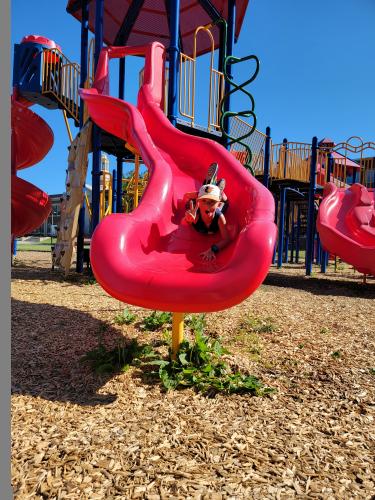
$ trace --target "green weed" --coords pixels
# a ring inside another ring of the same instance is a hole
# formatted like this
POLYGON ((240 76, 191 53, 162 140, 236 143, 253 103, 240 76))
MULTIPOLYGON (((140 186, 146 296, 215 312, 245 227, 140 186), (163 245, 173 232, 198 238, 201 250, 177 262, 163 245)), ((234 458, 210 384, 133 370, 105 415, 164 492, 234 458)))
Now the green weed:
POLYGON ((249 392, 254 395, 263 395, 271 393, 274 389, 264 386, 256 377, 232 371, 228 364, 222 359, 222 355, 229 353, 217 339, 211 339, 201 333, 195 333, 195 343, 185 341, 181 344, 176 360, 168 360, 158 359, 150 360, 145 364, 158 367, 153 373, 158 376, 164 388, 168 390, 189 387, 208 396, 212 396, 219 392, 228 394, 249 392))
POLYGON ((326 335, 330 333, 329 329, 326 327, 322 327, 320 330, 320 334, 326 335))
POLYGON ((375 376, 375 368, 369 368, 369 372, 370 374, 375 376))
POLYGON ((138 344, 137 340, 132 340, 129 345, 124 345, 119 341, 118 346, 110 350, 109 350, 100 342, 98 347, 90 351, 83 356, 82 360, 90 363, 95 372, 99 374, 119 372, 120 371, 125 372, 136 360, 145 359, 155 356, 152 346, 148 345, 142 345, 138 344))
POLYGON ((235 341, 245 347, 246 351, 250 354, 250 358, 255 361, 259 360, 262 350, 262 343, 260 338, 257 333, 253 332, 249 332, 241 328, 234 338, 235 341))
POLYGON ((187 315, 185 319, 185 324, 195 333, 203 333, 204 330, 206 326, 206 318, 204 313, 201 314, 187 315))
POLYGON ((154 331, 158 329, 167 323, 171 323, 172 319, 171 313, 167 312, 161 312, 153 311, 150 315, 144 318, 142 322, 141 327, 143 330, 154 331))
POLYGON ((337 351, 333 351, 331 354, 332 358, 337 359, 341 357, 342 355, 342 354, 338 349, 337 351))
POLYGON ((260 396, 272 393, 274 389, 263 385, 258 378, 238 372, 233 372, 229 365, 221 357, 228 352, 217 339, 212 339, 200 333, 195 333, 195 342, 184 341, 181 345, 176 360, 162 358, 159 353, 155 351, 151 345, 140 345, 135 339, 129 345, 119 345, 109 351, 102 343, 96 348, 87 353, 81 360, 89 362, 97 374, 125 371, 131 366, 148 367, 152 370, 147 375, 159 380, 166 390, 179 389, 190 387, 208 396, 213 396, 219 392, 227 394, 238 393, 247 393, 260 396))
POLYGON ((263 319, 258 318, 250 315, 242 322, 241 326, 243 329, 257 333, 271 333, 276 331, 277 327, 274 321, 271 317, 267 317, 263 319))
POLYGON ((128 308, 125 308, 122 313, 119 314, 115 316, 114 321, 116 324, 121 325, 126 324, 130 324, 135 321, 136 317, 136 315, 131 312, 128 308))

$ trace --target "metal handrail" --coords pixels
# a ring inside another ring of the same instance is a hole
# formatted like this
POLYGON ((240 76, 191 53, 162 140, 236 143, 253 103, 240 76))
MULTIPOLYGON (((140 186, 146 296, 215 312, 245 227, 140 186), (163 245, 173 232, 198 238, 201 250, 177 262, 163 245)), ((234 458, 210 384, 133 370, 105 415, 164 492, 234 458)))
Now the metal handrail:
POLYGON ((50 49, 43 49, 42 60, 42 94, 52 94, 55 98, 63 107, 69 115, 77 121, 79 120, 79 92, 78 92, 80 80, 80 66, 76 63, 71 62, 60 50, 56 48, 50 49))

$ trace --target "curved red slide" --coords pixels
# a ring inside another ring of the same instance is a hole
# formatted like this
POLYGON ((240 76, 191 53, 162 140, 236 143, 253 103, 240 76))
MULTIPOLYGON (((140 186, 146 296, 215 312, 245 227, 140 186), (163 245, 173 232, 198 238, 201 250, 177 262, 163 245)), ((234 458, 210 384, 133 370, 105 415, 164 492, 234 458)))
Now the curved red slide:
POLYGON ((344 261, 350 264, 360 272, 366 274, 375 275, 375 190, 368 189, 360 184, 355 184, 348 188, 338 188, 332 183, 327 183, 324 189, 324 198, 319 208, 317 226, 321 242, 324 248, 331 253, 338 256, 344 261))
POLYGON ((145 47, 111 47, 102 50, 93 89, 80 91, 94 122, 104 129, 128 142, 139 151, 150 173, 150 179, 139 206, 130 214, 112 214, 102 220, 93 234, 91 245, 91 265, 97 280, 108 293, 122 301, 147 308, 178 312, 207 312, 221 310, 239 303, 252 293, 263 281, 270 267, 276 236, 276 227, 274 223, 274 202, 271 193, 244 169, 242 165, 223 147, 214 141, 185 134, 173 127, 162 111, 164 80, 163 82, 165 49, 159 42, 145 47), (219 175, 227 180, 226 193, 229 199, 229 207, 226 216, 230 230, 235 237, 233 242, 218 255, 214 264, 203 263, 199 255, 218 239, 218 235, 201 235, 183 221, 185 209, 182 200, 184 193, 200 188, 210 162, 219 162, 219 175), (144 82, 139 92, 137 107, 108 95, 108 60, 113 57, 121 57, 128 54, 145 55, 144 82))
POLYGON ((29 103, 23 103, 12 97, 11 117, 12 137, 12 165, 11 188, 11 227, 12 237, 19 237, 29 233, 40 226, 47 217, 51 210, 51 204, 47 194, 29 182, 17 177, 16 172, 21 169, 29 167, 42 160, 53 145, 53 132, 44 120, 28 108, 29 103))

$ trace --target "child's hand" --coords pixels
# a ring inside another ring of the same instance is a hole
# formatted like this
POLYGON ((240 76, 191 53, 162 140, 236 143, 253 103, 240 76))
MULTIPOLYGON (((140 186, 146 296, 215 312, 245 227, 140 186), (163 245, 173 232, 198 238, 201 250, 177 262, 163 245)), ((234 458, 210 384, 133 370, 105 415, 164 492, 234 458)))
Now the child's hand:
POLYGON ((194 204, 193 200, 190 200, 189 205, 189 211, 188 209, 185 213, 185 218, 186 222, 190 223, 194 223, 196 222, 198 206, 194 207, 194 204))
POLYGON ((211 248, 206 251, 201 253, 200 256, 202 259, 203 260, 208 262, 216 260, 216 256, 214 252, 213 252, 211 249, 211 248))

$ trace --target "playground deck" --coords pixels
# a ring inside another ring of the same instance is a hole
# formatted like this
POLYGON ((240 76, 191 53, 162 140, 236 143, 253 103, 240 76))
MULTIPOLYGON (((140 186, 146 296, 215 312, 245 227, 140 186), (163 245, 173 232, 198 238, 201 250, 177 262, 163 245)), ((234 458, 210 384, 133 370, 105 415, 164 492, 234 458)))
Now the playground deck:
MULTIPOLYGON (((259 377, 264 383, 278 389, 271 397, 223 396, 207 399, 189 390, 164 393, 159 385, 147 383, 137 368, 118 375, 100 377, 79 361, 82 356, 97 345, 99 335, 103 335, 106 345, 114 347, 121 337, 151 343, 161 339, 161 332, 141 332, 136 324, 117 326, 112 320, 125 307, 84 276, 72 276, 66 280, 57 272, 51 272, 49 253, 21 252, 16 256, 12 282, 12 469, 14 498, 145 498, 149 499, 294 498, 371 498, 375 487, 373 464, 375 401, 375 335, 371 318, 375 317, 375 279, 362 284, 362 277, 347 267, 337 273, 318 274, 306 279, 302 266, 286 265, 281 272, 272 267, 264 284, 248 299, 236 307, 207 316, 207 334, 221 337, 232 354, 228 357, 231 363, 259 377)), ((140 320, 150 312, 130 306, 140 320)))

